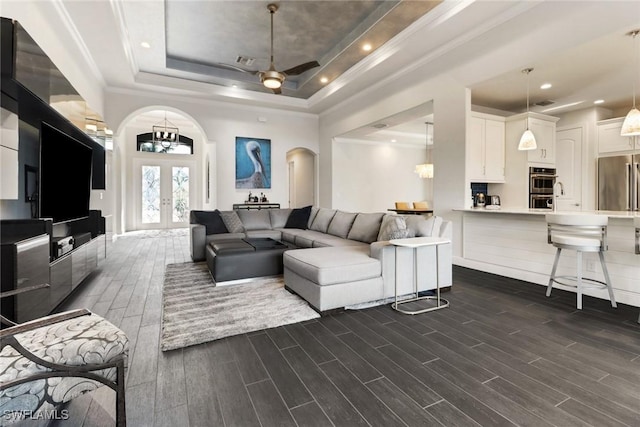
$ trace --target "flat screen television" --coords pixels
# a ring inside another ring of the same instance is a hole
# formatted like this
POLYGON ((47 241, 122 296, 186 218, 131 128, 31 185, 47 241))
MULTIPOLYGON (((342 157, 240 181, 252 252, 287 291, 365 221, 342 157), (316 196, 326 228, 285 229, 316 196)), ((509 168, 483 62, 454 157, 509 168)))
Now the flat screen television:
POLYGON ((40 131, 40 189, 39 193, 40 207, 40 218, 52 218, 54 223, 58 223, 88 216, 91 186, 92 164, 92 149, 83 143, 48 124, 43 122, 40 131))

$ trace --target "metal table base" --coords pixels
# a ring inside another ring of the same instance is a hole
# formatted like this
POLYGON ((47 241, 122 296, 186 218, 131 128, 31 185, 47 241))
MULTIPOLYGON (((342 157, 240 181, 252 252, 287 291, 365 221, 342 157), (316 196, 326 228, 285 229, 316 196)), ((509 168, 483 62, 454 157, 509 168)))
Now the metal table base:
MULTIPOLYGON (((450 243, 450 241, 445 239, 433 239, 423 244, 417 244, 413 245, 405 244, 396 240, 389 242, 395 245, 395 300, 391 305, 392 309, 404 314, 415 315, 433 311, 449 307, 449 301, 440 297, 440 291, 439 256, 438 246, 441 244, 450 243), (417 256, 418 248, 424 246, 435 246, 436 264, 436 296, 419 296, 418 283, 418 267, 417 256), (412 298, 402 300, 398 301, 398 247, 409 247, 413 248, 414 266, 413 282, 414 282, 412 298), (400 306, 425 300, 433 300, 437 301, 436 306, 415 310, 404 309, 400 306)), ((412 239, 403 239, 409 241, 412 239)))

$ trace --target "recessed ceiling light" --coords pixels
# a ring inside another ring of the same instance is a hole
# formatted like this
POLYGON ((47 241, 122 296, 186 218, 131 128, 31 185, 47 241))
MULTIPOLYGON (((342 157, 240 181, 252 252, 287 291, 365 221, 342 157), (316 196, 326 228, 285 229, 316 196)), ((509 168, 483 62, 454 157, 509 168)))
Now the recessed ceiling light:
POLYGON ((540 89, 544 90, 548 89, 552 87, 552 84, 550 83, 545 83, 540 86, 540 89))
POLYGON ((152 48, 151 47, 151 46, 149 42, 145 41, 141 42, 141 47, 142 47, 146 49, 152 48))
POLYGON ((597 100, 596 100, 592 103, 597 104, 601 104, 605 102, 603 99, 599 99, 597 100))
POLYGON ((372 47, 372 45, 368 43, 367 43, 362 46, 362 50, 367 51, 365 52, 371 51, 372 47))
POLYGON ((397 142, 397 140, 395 139, 391 139, 392 144, 393 143, 397 142))
POLYGON ((326 77, 322 77, 320 80, 320 82, 324 84, 328 82, 330 80, 326 77))

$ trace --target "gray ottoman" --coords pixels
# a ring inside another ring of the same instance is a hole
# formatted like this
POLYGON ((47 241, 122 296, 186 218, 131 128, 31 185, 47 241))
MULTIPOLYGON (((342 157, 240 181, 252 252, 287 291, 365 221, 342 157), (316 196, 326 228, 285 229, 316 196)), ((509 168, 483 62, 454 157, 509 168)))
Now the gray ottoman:
POLYGON ((206 250, 206 262, 213 278, 216 283, 249 278, 279 275, 283 273, 283 263, 282 258, 284 251, 288 249, 286 245, 278 241, 268 238, 247 238, 216 241, 208 243, 206 250))
POLYGON ((382 299, 384 294, 383 281, 380 261, 369 256, 369 247, 330 247, 292 250, 286 252, 283 256, 285 286, 306 300, 319 312, 340 308, 351 305, 382 299))

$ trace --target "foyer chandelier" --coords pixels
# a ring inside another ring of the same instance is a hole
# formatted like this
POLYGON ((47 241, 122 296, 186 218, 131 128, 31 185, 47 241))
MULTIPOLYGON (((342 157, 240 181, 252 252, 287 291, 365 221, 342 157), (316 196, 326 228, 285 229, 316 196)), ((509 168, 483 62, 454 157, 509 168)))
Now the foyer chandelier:
POLYGON ((166 119, 166 110, 164 120, 155 125, 152 126, 152 141, 154 145, 159 145, 166 149, 170 148, 173 144, 179 140, 179 128, 166 119))

